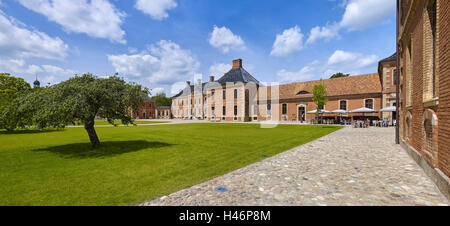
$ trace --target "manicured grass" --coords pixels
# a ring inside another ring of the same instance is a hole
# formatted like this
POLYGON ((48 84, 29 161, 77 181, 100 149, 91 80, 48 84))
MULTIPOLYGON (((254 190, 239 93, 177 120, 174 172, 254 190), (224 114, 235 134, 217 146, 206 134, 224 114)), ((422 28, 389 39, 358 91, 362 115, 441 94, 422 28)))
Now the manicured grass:
MULTIPOLYGON (((138 125, 145 124, 165 123, 168 123, 168 121, 156 121, 140 120, 136 120, 135 119, 134 124, 138 125)), ((95 121, 95 125, 112 125, 109 123, 105 120, 101 119, 96 119, 95 121)), ((114 123, 118 125, 120 125, 122 124, 120 120, 116 120, 114 123)))
POLYGON ((263 159, 262 155, 272 156, 299 145, 303 144, 340 129, 340 127, 319 126, 281 125, 273 129, 264 129, 255 124, 220 124, 190 124, 126 127, 97 127, 97 131, 102 143, 102 148, 94 150, 90 148, 87 134, 83 128, 67 128, 61 131, 19 131, 12 135, 0 130, 0 205, 133 205, 183 189, 227 173, 263 159))

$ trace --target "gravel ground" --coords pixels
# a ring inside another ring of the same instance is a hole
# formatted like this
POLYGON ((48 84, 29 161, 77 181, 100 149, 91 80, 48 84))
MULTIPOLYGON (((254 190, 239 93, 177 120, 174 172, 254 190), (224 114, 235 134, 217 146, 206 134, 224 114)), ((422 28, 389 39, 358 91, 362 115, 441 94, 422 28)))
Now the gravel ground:
POLYGON ((449 205, 449 201, 442 195, 434 184, 400 146, 394 143, 394 128, 379 128, 357 129, 347 127, 336 132, 309 143, 211 180, 157 199, 140 204, 153 206, 180 205, 197 206, 214 205, 242 205, 246 206, 255 205, 358 205, 449 205), (224 192, 216 191, 221 186, 228 190, 224 192))

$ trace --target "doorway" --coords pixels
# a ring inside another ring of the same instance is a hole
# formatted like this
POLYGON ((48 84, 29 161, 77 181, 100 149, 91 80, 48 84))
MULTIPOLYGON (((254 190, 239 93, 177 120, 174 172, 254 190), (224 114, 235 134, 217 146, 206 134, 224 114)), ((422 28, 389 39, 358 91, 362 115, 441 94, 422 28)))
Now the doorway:
POLYGON ((298 119, 301 123, 302 122, 306 121, 305 113, 306 110, 304 106, 300 106, 299 108, 298 106, 298 119))

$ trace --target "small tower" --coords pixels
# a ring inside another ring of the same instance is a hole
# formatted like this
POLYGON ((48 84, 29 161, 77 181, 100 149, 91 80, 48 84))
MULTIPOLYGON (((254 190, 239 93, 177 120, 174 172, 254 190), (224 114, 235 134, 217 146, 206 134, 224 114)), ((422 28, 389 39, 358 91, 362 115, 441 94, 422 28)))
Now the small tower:
POLYGON ((40 87, 40 83, 37 78, 37 74, 36 77, 36 79, 33 84, 35 88, 38 87, 40 87))

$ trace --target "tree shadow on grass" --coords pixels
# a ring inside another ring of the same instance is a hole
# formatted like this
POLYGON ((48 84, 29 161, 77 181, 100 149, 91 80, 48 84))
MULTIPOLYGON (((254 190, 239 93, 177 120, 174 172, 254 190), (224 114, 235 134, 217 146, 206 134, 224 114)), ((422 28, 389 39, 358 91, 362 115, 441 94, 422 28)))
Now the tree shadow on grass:
POLYGON ((81 159, 88 158, 103 158, 110 157, 127 153, 135 152, 140 151, 146 149, 156 149, 171 146, 173 145, 171 144, 159 142, 150 142, 142 140, 137 140, 133 141, 113 141, 101 142, 101 146, 95 149, 91 148, 90 143, 78 143, 55 146, 46 148, 32 150, 35 151, 45 151, 53 153, 58 155, 63 158, 77 158, 81 159))

